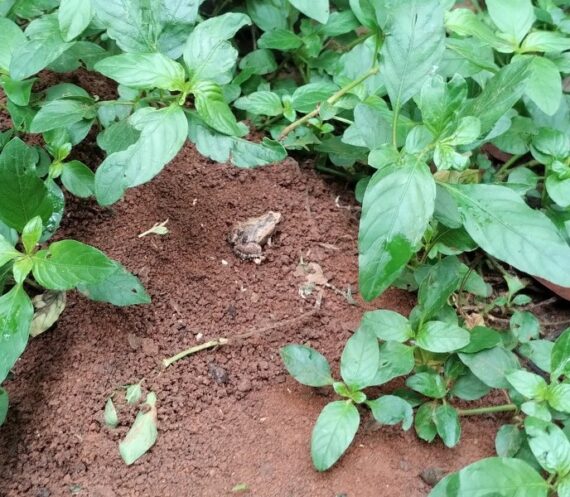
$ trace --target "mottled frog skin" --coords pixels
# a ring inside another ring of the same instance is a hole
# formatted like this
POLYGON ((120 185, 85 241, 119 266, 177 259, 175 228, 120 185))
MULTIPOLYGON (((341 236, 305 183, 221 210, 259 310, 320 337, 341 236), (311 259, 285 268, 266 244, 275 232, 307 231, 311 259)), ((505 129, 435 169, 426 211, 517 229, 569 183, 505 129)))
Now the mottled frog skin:
POLYGON ((240 222, 233 227, 228 236, 228 240, 237 256, 245 260, 251 260, 258 264, 262 262, 265 258, 263 254, 263 246, 269 242, 276 229, 277 225, 281 220, 283 216, 278 212, 270 211, 263 215, 240 222))

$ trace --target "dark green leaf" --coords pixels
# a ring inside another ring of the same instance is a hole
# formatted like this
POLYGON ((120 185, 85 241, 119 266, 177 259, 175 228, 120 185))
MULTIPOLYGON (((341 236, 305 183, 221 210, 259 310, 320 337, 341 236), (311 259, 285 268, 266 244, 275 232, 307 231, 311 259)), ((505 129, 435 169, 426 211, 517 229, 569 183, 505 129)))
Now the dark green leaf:
POLYGON ((458 414, 456 409, 449 405, 439 405, 435 410, 433 416, 433 420, 436 426, 437 432, 440 437, 446 446, 450 448, 456 446, 459 441, 461 433, 461 426, 459 420, 458 414))
POLYGON ((69 126, 83 120, 93 108, 92 104, 83 101, 70 99, 64 99, 60 100, 55 100, 45 103, 34 118, 29 129, 33 133, 43 133, 55 129, 69 126))
POLYGON ((61 177, 62 183, 69 192, 78 197, 85 198, 92 196, 95 192, 95 173, 80 161, 70 161, 72 162, 65 163, 61 177))
POLYGON ((8 394, 5 389, 1 388, 0 389, 0 427, 5 422, 7 415, 9 404, 9 399, 8 394))
POLYGON ((376 399, 366 403, 371 410, 374 417, 377 422, 384 425, 395 425, 402 422, 402 429, 406 431, 412 426, 413 420, 413 413, 412 406, 402 398, 392 395, 385 395, 376 399))
POLYGON ((374 379, 378 370, 380 357, 378 343, 376 336, 368 327, 360 327, 347 342, 342 354, 340 367, 341 371, 341 375, 346 384, 353 390, 359 390, 373 384, 374 379))
POLYGON ((460 268, 461 264, 456 257, 446 257, 441 261, 432 266, 427 275, 420 285, 418 295, 418 302, 421 309, 422 318, 425 320, 431 319, 446 303, 448 299, 457 288, 461 280, 460 268))
POLYGON ((495 448, 498 456, 503 457, 514 457, 520 449, 525 439, 524 433, 518 426, 508 424, 500 427, 495 438, 495 448))
POLYGON ((414 357, 414 348, 393 341, 389 341, 380 345, 380 359, 378 371, 373 381, 373 385, 381 385, 397 377, 409 374, 413 369, 415 364, 414 357))
POLYGON ((423 440, 428 442, 432 442, 437 434, 437 428, 434 421, 434 415, 436 407, 434 403, 429 402, 421 405, 417 410, 414 423, 415 430, 418 437, 423 440))
POLYGON ((502 340, 500 333, 495 330, 481 326, 477 326, 471 330, 471 335, 469 344, 461 349, 461 352, 469 354, 479 352, 483 350, 490 349, 500 344, 502 340))
POLYGON ((468 366, 472 373, 484 383, 493 388, 508 388, 509 384, 506 379, 506 375, 515 370, 519 369, 520 365, 515 355, 501 347, 497 347, 486 350, 473 354, 468 354, 460 353, 459 356, 463 363, 468 366))
POLYGON ((271 49, 282 51, 294 50, 301 47, 303 43, 302 38, 301 38, 293 32, 286 29, 275 29, 264 33, 258 40, 258 45, 260 48, 271 49))
POLYGON ((437 353, 441 353, 452 352, 460 349, 468 344, 470 340, 470 335, 468 331, 458 326, 439 321, 429 321, 420 328, 416 335, 416 345, 422 349, 437 353))
POLYGON ((551 360, 552 377, 557 378, 564 374, 569 376, 570 366, 570 328, 567 328, 558 338, 554 344, 552 351, 551 360))
POLYGON ((460 377, 454 384, 450 392, 453 395, 461 399, 470 401, 477 400, 488 394, 492 388, 485 384, 469 371, 460 377))
POLYGON ((423 373, 418 373, 410 377, 406 380, 406 385, 410 388, 428 397, 435 398, 443 398, 446 394, 446 387, 443 378, 438 374, 434 373, 422 372, 423 373))
POLYGON ((395 311, 385 310, 378 310, 374 311, 365 312, 362 319, 360 327, 362 329, 366 328, 372 332, 380 340, 401 342, 402 343, 413 337, 413 332, 409 321, 403 316, 395 311))

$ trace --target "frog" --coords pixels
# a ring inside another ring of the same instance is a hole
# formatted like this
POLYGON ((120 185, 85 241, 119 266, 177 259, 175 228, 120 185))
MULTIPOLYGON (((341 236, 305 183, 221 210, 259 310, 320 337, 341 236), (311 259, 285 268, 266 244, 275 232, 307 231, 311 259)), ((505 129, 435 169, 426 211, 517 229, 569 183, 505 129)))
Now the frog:
POLYGON ((271 238, 282 218, 281 212, 270 211, 258 217, 253 217, 236 223, 232 228, 228 235, 228 241, 232 247, 234 252, 239 258, 259 264, 266 258, 263 252, 263 247, 267 244, 271 245, 271 238))

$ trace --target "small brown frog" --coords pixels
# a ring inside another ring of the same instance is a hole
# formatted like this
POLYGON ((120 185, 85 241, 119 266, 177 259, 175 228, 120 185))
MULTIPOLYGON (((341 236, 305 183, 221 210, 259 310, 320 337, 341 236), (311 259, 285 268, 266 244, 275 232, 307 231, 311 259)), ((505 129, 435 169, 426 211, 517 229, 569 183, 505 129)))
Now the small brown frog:
POLYGON ((255 218, 250 218, 244 221, 236 223, 228 235, 228 240, 237 256, 245 260, 252 260, 257 264, 261 263, 265 258, 263 254, 263 246, 269 242, 276 229, 277 225, 282 220, 282 215, 278 212, 270 211, 263 215, 255 218))

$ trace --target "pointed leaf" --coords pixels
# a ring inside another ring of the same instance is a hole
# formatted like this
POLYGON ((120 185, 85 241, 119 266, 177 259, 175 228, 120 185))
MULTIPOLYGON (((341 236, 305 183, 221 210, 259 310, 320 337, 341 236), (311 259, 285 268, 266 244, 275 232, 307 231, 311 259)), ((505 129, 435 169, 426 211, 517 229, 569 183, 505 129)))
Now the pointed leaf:
POLYGON ((280 354, 287 370, 296 380, 302 384, 314 387, 319 387, 329 385, 333 383, 329 364, 325 357, 317 351, 309 347, 298 345, 289 345, 284 347, 280 350, 280 354))
POLYGON ((131 465, 142 456, 155 444, 158 435, 157 422, 156 395, 152 392, 147 395, 146 403, 150 408, 147 412, 138 414, 134 422, 126 436, 119 444, 119 451, 124 461, 127 465, 131 465))
POLYGON ((341 375, 346 384, 353 390, 359 390, 372 384, 377 372, 380 359, 378 341, 375 334, 368 328, 359 328, 347 342, 341 357, 341 375))

